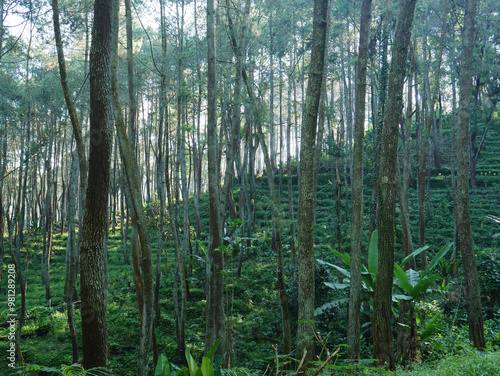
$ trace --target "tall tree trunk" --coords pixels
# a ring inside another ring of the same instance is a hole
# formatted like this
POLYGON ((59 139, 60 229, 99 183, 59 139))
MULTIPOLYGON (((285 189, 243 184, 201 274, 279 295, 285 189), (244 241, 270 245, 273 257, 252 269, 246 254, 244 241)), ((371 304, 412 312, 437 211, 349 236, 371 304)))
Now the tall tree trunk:
POLYGON ((87 189, 87 180, 88 172, 86 150, 81 127, 77 114, 73 99, 71 98, 70 91, 67 81, 67 75, 60 27, 59 16, 58 0, 52 0, 53 20, 60 76, 63 92, 71 122, 77 148, 80 174, 80 211, 81 213, 79 222, 82 223, 84 207, 85 207, 85 197, 87 189))
POLYGON ((485 346, 484 330, 478 274, 471 228, 469 197, 469 135, 470 101, 473 55, 477 0, 468 0, 466 3, 464 23, 462 34, 462 50, 460 76, 460 97, 459 102, 457 158, 458 163, 457 176, 458 232, 463 263, 465 288, 470 340, 477 349, 484 350, 485 346))
POLYGON ((372 190, 372 200, 370 212, 369 229, 369 238, 370 238, 377 225, 378 206, 379 180, 381 141, 381 133, 386 109, 387 93, 387 86, 389 66, 388 58, 389 30, 388 32, 389 20, 386 19, 387 16, 383 16, 382 23, 382 35, 380 56, 381 62, 379 85, 379 91, 378 106, 376 116, 377 120, 374 124, 374 133, 375 165, 375 183, 372 190))
POLYGON ((111 22, 114 0, 96 0, 94 6, 94 22, 92 30, 92 41, 90 55, 90 132, 89 169, 85 214, 83 220, 80 257, 81 269, 81 301, 83 364, 84 368, 107 367, 108 343, 107 310, 106 294, 107 289, 106 246, 107 233, 108 229, 107 210, 109 188, 112 135, 112 115, 110 61, 112 30, 111 22))
POLYGON ((214 0, 207 0, 207 57, 208 61, 207 72, 207 129, 208 163, 209 204, 210 236, 206 265, 207 293, 205 351, 209 350, 218 338, 221 342, 217 352, 223 355, 226 351, 225 340, 226 336, 224 306, 223 298, 224 290, 224 280, 223 276, 224 264, 223 253, 219 248, 222 243, 222 232, 223 226, 221 222, 220 192, 218 166, 217 125, 217 93, 215 47, 214 0))
MULTIPOLYGON (((122 113, 121 105, 119 101, 117 75, 118 9, 115 9, 113 20, 114 37, 111 60, 111 80, 112 98, 115 116, 115 123, 123 169, 125 177, 128 200, 129 200, 132 219, 136 222, 137 234, 133 231, 132 242, 136 241, 140 242, 140 255, 136 261, 140 266, 141 273, 135 273, 141 275, 142 279, 142 304, 139 308, 142 312, 141 331, 137 365, 137 375, 148 375, 149 354, 151 349, 153 325, 154 303, 152 251, 142 202, 142 198, 137 171, 137 162, 134 156, 134 148, 129 139, 122 113)), ((129 0, 125 0, 127 24, 127 35, 128 59, 132 59, 131 10, 129 0)), ((133 66, 129 60, 128 65, 129 87, 129 101, 134 96, 133 73, 133 66)), ((134 128, 133 124, 135 117, 129 108, 129 130, 134 128)), ((137 291, 139 296, 141 291, 137 291)))
POLYGON ((74 321, 73 292, 76 288, 76 281, 74 278, 74 273, 76 254, 76 234, 75 230, 76 214, 76 204, 78 192, 78 156, 72 153, 70 179, 68 189, 69 196, 68 225, 68 232, 66 258, 65 294, 65 298, 67 309, 67 315, 68 325, 70 332, 72 347, 72 358, 73 363, 78 363, 78 340, 74 321))
MULTIPOLYGON (((428 171, 428 159, 429 154, 428 150, 431 131, 436 128, 435 120, 435 106, 438 99, 442 56, 444 45, 444 39, 447 15, 448 11, 448 1, 446 1, 441 30, 440 44, 434 77, 435 77, 432 94, 431 92, 429 74, 429 69, 425 68, 424 87, 426 101, 423 103, 428 103, 428 111, 425 120, 425 133, 422 141, 420 159, 418 169, 418 186, 419 208, 419 246, 422 247, 426 245, 425 234, 425 213, 424 206, 426 194, 426 178, 428 171)), ((427 256, 425 251, 421 253, 422 270, 427 267, 427 256)), ((427 38, 424 38, 424 55, 427 48, 427 38)), ((440 157, 435 154, 435 160, 440 164, 440 157)), ((424 56, 425 61, 428 56, 424 56)), ((437 169, 440 166, 436 165, 437 169)))
MULTIPOLYGON (((405 257, 413 252, 413 245, 409 217, 409 202, 408 193, 409 185, 410 163, 412 108, 412 86, 411 84, 413 75, 412 70, 414 62, 413 56, 411 56, 410 70, 407 76, 408 84, 406 117, 404 123, 403 137, 404 143, 403 172, 402 177, 396 177, 396 182, 402 221, 403 235, 403 252, 405 257)), ((416 322, 414 312, 414 303, 402 300, 400 304, 399 315, 399 323, 403 323, 396 328, 397 336, 397 353, 398 359, 405 361, 410 361, 414 360, 417 354, 416 322)), ((404 265, 405 270, 411 269, 416 270, 415 260, 413 259, 404 265)), ((410 43, 410 53, 414 52, 413 51, 410 43)), ((395 173, 399 174, 399 168, 397 168, 395 173)))
POLYGON ((401 0, 399 4, 400 10, 396 27, 388 85, 388 95, 381 137, 381 147, 379 181, 379 204, 378 227, 379 231, 378 242, 378 267, 373 312, 372 326, 374 346, 374 357, 378 363, 394 370, 395 364, 393 347, 392 324, 392 312, 391 308, 394 265, 395 201, 396 186, 397 151, 399 125, 403 96, 403 90, 410 38, 416 0, 401 0))
POLYGON ((361 252, 363 232, 363 154, 364 138, 366 91, 366 78, 368 58, 368 45, 371 20, 371 10, 372 0, 364 0, 362 4, 361 14, 358 61, 356 89, 356 102, 353 159, 352 201, 351 224, 351 278, 350 282, 348 316, 347 338, 349 349, 349 358, 355 360, 359 359, 360 349, 360 328, 361 290, 361 252))
POLYGON ((42 268, 43 280, 45 287, 45 298, 49 307, 51 306, 50 272, 50 262, 52 250, 53 218, 53 213, 54 209, 53 202, 53 182, 52 159, 53 137, 55 131, 54 126, 54 119, 49 121, 50 125, 47 158, 45 161, 46 181, 45 206, 44 214, 43 247, 42 260, 41 264, 42 268))
MULTIPOLYGON (((66 104, 70 118, 75 139, 78 156, 79 168, 79 203, 78 218, 79 228, 82 228, 83 222, 86 199, 88 178, 88 168, 87 163, 86 148, 83 136, 81 124, 78 118, 76 108, 73 99, 71 98, 69 86, 67 82, 67 75, 60 26, 59 15, 58 0, 52 0, 53 20, 56 45, 61 83, 66 104)), ((81 230, 78 235, 75 252, 75 264, 72 279, 76 281, 78 277, 79 261, 80 249, 82 237, 81 236, 81 230)), ((88 60, 88 39, 89 34, 88 29, 88 10, 85 15, 86 29, 85 58, 85 74, 88 60)), ((73 292, 74 299, 78 298, 76 288, 73 292)))
POLYGON ((317 117, 324 71, 326 44, 327 36, 328 0, 314 0, 313 32, 311 58, 307 91, 301 131, 299 190, 299 205, 298 218, 299 222, 298 245, 298 300, 299 304, 298 311, 298 324, 297 341, 299 358, 306 352, 305 361, 309 362, 315 359, 314 336, 315 282, 315 266, 313 233, 315 200, 314 161, 316 137, 317 117))
MULTIPOLYGON (((159 215, 157 249, 156 272, 154 297, 155 315, 154 328, 158 326, 160 318, 160 307, 159 303, 160 297, 161 269, 161 254, 163 250, 164 242, 163 236, 164 234, 165 208, 165 177, 164 140, 165 136, 164 127, 166 116, 166 86, 167 72, 166 68, 167 43, 165 25, 165 8, 164 1, 160 0, 160 19, 162 51, 162 61, 160 75, 159 108, 158 107, 159 114, 157 142, 156 171, 156 186, 158 194, 159 206, 159 215)), ((153 364, 157 364, 159 355, 156 332, 153 328, 153 364)))
MULTIPOLYGON (((175 299, 176 309, 176 330, 178 334, 177 348, 177 352, 180 357, 184 357, 186 346, 185 336, 186 316, 186 310, 188 290, 187 271, 187 255, 190 242, 190 236, 188 212, 188 189, 186 171, 186 160, 185 155, 186 151, 185 122, 186 115, 184 90, 186 90, 184 76, 184 1, 181 1, 181 8, 179 13, 178 3, 176 3, 177 24, 178 34, 178 57, 177 110, 177 126, 176 133, 177 147, 176 179, 176 204, 174 204, 177 212, 181 200, 178 195, 182 195, 182 216, 183 230, 182 247, 176 250, 176 271, 181 293, 180 299, 175 299)), ((176 216, 174 222, 180 217, 176 216)))
MULTIPOLYGON (((291 261, 292 270, 295 270, 296 264, 296 250, 295 231, 294 208, 294 204, 292 182, 292 165, 291 163, 292 159, 291 154, 292 150, 291 139, 292 115, 292 87, 291 83, 295 78, 292 65, 294 61, 293 57, 290 61, 291 66, 290 69, 288 91, 287 114, 286 142, 287 158, 287 178, 288 210, 290 225, 290 239, 291 261)), ((293 16, 291 22, 293 25, 293 16)))
MULTIPOLYGON (((3 269, 5 250, 4 238, 5 234, 5 220, 4 197, 3 193, 4 181, 7 164, 7 146, 6 121, 0 133, 0 143, 1 147, 0 168, 0 267, 3 269)), ((0 285, 2 278, 3 272, 0 272, 0 285)), ((0 48, 1 50, 1 43, 0 48)))

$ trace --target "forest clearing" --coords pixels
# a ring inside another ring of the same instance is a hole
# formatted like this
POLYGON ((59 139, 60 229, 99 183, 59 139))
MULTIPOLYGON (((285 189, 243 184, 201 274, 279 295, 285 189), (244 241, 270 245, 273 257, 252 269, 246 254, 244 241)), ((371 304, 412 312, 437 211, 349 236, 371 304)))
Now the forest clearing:
POLYGON ((500 3, 496 0, 275 0, 84 0, 0 0, 0 354, 0 375, 216 376, 221 375, 500 375, 500 95, 500 3))

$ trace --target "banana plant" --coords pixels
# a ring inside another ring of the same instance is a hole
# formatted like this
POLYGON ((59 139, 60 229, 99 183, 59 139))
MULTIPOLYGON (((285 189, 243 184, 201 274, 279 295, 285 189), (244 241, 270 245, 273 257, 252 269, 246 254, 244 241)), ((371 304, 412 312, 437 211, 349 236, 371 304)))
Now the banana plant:
MULTIPOLYGON (((367 301, 371 304, 374 296, 376 275, 378 266, 378 249, 377 245, 378 239, 378 233, 376 229, 372 234, 368 251, 368 268, 363 264, 361 265, 362 287, 364 292, 362 300, 367 301)), ((345 277, 343 283, 338 283, 324 282, 325 285, 333 289, 345 289, 349 287, 350 283, 350 271, 337 265, 321 260, 317 260, 320 264, 332 267, 342 274, 345 277)), ((349 299, 337 299, 322 306, 315 311, 316 315, 321 314, 325 309, 337 306, 346 302, 349 299)), ((332 252, 333 253, 342 260, 347 267, 351 267, 351 259, 349 254, 340 252, 329 247, 332 252)))
POLYGON ((428 291, 432 283, 442 277, 433 271, 440 261, 448 252, 452 248, 452 243, 446 243, 429 263, 425 270, 419 272, 410 268, 405 272, 402 267, 409 261, 425 250, 421 247, 408 256, 402 261, 401 266, 395 263, 394 268, 394 273, 397 279, 397 285, 402 294, 394 295, 397 299, 414 300, 418 299, 420 295, 428 291))
MULTIPOLYGON (((427 292, 432 283, 441 277, 433 271, 439 262, 448 252, 451 248, 452 244, 448 243, 435 255, 424 271, 420 272, 410 269, 405 272, 402 267, 413 258, 429 248, 429 245, 419 248, 403 259, 401 265, 395 263, 394 270, 395 279, 394 284, 399 293, 392 296, 393 303, 402 299, 407 300, 415 300, 423 293, 427 292)), ((378 262, 378 233, 376 229, 372 235, 368 250, 368 267, 361 265, 362 283, 362 287, 365 293, 363 299, 371 304, 373 300, 374 295, 378 262)), ((345 277, 342 283, 323 282, 332 289, 344 289, 349 287, 350 279, 350 271, 337 265, 321 260, 316 260, 321 264, 329 266, 341 273, 345 277)), ((324 309, 337 306, 347 301, 347 299, 338 299, 324 305, 316 310, 316 315, 323 313, 324 309)), ((330 248, 333 253, 341 259, 346 266, 350 267, 351 260, 350 255, 346 253, 342 253, 330 248)))
POLYGON ((167 358, 164 354, 160 354, 158 361, 156 366, 154 375, 157 376, 170 376, 174 374, 176 373, 172 373, 170 366, 170 364, 167 358))
POLYGON ((186 358, 188 366, 190 376, 221 376, 221 367, 222 357, 218 356, 212 364, 212 359, 220 343, 220 340, 217 340, 213 347, 209 351, 202 359, 201 367, 199 367, 194 359, 190 353, 190 349, 186 349, 186 358))
POLYGON ((218 355, 212 364, 212 360, 221 340, 217 340, 215 344, 202 359, 202 363, 199 368, 198 365, 188 349, 187 348, 185 354, 188 368, 184 367, 177 372, 171 370, 170 364, 167 358, 164 354, 161 354, 158 360, 154 375, 157 376, 174 376, 179 374, 183 375, 189 373, 189 376, 221 376, 221 370, 222 356, 218 355))

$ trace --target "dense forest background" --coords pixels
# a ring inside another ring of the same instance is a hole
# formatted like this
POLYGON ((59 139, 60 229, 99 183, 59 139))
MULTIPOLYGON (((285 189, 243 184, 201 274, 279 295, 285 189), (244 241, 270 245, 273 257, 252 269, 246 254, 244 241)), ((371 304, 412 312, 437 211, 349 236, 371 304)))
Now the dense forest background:
POLYGON ((495 0, 355 0, 232 0, 86 1, 0 0, 0 297, 1 374, 66 374, 91 369, 87 374, 142 375, 198 374, 249 375, 372 373, 416 368, 415 374, 491 375, 500 372, 500 241, 500 3, 495 0))

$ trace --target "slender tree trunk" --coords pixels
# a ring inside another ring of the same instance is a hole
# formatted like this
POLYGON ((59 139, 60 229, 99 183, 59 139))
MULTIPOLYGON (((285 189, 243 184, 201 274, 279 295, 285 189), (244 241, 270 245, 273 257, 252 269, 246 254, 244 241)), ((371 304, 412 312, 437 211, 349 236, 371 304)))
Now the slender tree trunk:
POLYGON ((369 239, 375 229, 377 224, 378 209, 379 179, 381 144, 381 132, 386 109, 388 72, 389 70, 388 54, 389 34, 388 28, 389 21, 385 19, 385 15, 383 19, 381 47, 380 55, 381 63, 379 85, 379 91, 378 106, 376 116, 377 120, 374 124, 374 132, 375 164, 375 183, 372 190, 372 200, 370 212, 369 229, 369 239))
POLYGON ((363 232, 363 156, 366 94, 366 77, 368 58, 368 45, 371 20, 371 10, 372 0, 364 0, 362 4, 361 15, 356 90, 356 102, 353 159, 352 201, 351 222, 351 275, 349 295, 348 320, 347 335, 349 350, 349 358, 355 360, 359 359, 360 349, 360 331, 361 287, 361 252, 363 232))
POLYGON ((224 292, 224 280, 222 272, 224 268, 224 262, 223 253, 219 248, 222 243, 222 232, 223 226, 220 213, 220 191, 218 170, 217 121, 217 93, 215 47, 214 0, 207 0, 207 57, 208 61, 207 72, 207 129, 208 163, 209 207, 210 229, 210 238, 206 264, 207 294, 205 351, 209 350, 214 344, 217 339, 221 341, 217 351, 220 354, 225 354, 226 350, 225 340, 226 336, 224 306, 223 296, 224 292))
MULTIPOLYGON (((154 303, 152 253, 148 230, 143 208, 141 191, 138 178, 136 161, 134 157, 133 148, 129 140, 118 96, 117 76, 118 10, 116 9, 114 15, 113 27, 115 35, 112 49, 111 76, 112 99, 115 110, 115 123, 126 184, 132 217, 136 221, 137 235, 132 237, 132 241, 138 240, 140 244, 140 259, 134 262, 139 263, 142 276, 142 307, 139 307, 142 312, 140 344, 138 353, 137 370, 137 375, 148 375, 149 354, 151 349, 153 325, 154 303)), ((126 0, 127 29, 131 29, 127 33, 128 58, 132 60, 131 10, 129 1, 126 0)), ((128 63, 129 89, 130 101, 134 95, 133 84, 133 67, 129 59, 128 63)), ((135 115, 129 112, 129 129, 134 127, 130 122, 135 121, 135 115)))
MULTIPOLYGON (((0 228, 0 268, 2 268, 0 272, 0 286, 2 281, 3 271, 3 267, 5 251, 4 237, 5 235, 5 220, 4 197, 3 193, 4 183, 4 179, 6 171, 7 163, 7 148, 6 121, 3 125, 3 128, 0 133, 1 156, 0 163, 0 228)), ((0 54, 1 52, 1 42, 0 44, 0 54)), ((1 29, 0 33, 2 33, 1 29)))
POLYGON ((43 242, 42 267, 42 271, 45 288, 45 298, 50 308, 51 304, 50 273, 50 262, 52 250, 53 218, 53 213, 54 209, 53 202, 53 184, 52 159, 52 155, 54 127, 54 120, 49 121, 51 128, 49 132, 49 136, 47 158, 45 161, 46 181, 45 207, 44 214, 44 235, 43 242))
POLYGON ((78 154, 80 177, 80 211, 81 213, 79 222, 82 223, 86 198, 85 197, 87 189, 87 178, 88 174, 86 150, 81 127, 77 114, 73 99, 71 97, 70 90, 67 81, 67 75, 62 40, 60 29, 59 15, 58 0, 52 0, 53 20, 60 76, 64 95, 76 143, 78 154))
POLYGON ((297 342, 299 359, 306 352, 305 361, 309 362, 315 359, 314 336, 315 280, 315 266, 313 233, 315 200, 314 163, 317 117, 324 71, 326 43, 327 38, 328 0, 314 0, 314 7, 313 30, 311 59, 306 99, 301 130, 300 164, 299 183, 299 205, 298 218, 299 222, 298 245, 298 300, 299 304, 298 311, 298 323, 297 342))
MULTIPOLYGON (((412 70, 414 60, 412 55, 411 59, 410 70, 407 76, 408 83, 407 102, 407 107, 404 125, 404 147, 403 170, 403 175, 396 178, 396 182, 401 213, 403 233, 403 252, 405 257, 413 252, 413 245, 409 217, 409 200, 408 196, 410 163, 411 126, 412 120, 412 88, 411 83, 413 75, 412 70)), ((399 317, 399 323, 403 323, 396 328, 397 336, 397 354, 399 360, 406 361, 413 361, 417 354, 416 322, 415 318, 413 302, 403 300, 400 302, 399 317)), ((416 270, 415 260, 413 259, 405 264, 405 270, 411 269, 416 270)), ((399 174, 399 168, 397 168, 395 173, 399 174)), ((410 46, 410 52, 413 52, 411 45, 410 46)))
POLYGON ((469 160, 469 136, 470 100, 473 56, 476 11, 478 0, 468 0, 466 3, 464 23, 462 34, 462 50, 460 76, 460 96, 459 103, 457 159, 458 163, 457 188, 458 197, 457 201, 458 207, 458 232, 463 263, 465 288, 470 340, 477 349, 484 350, 485 346, 484 328, 478 274, 471 228, 469 196, 469 175, 470 171, 469 160))
POLYGON ((72 153, 70 179, 68 189, 69 194, 68 227, 68 237, 67 242, 66 265, 65 290, 65 299, 67 307, 67 315, 68 325, 70 332, 72 347, 72 355, 73 363, 78 363, 78 340, 74 321, 73 292, 76 288, 76 282, 74 279, 74 273, 76 254, 76 234, 75 230, 76 218, 76 204, 78 192, 78 156, 72 153))
POLYGON ((158 194, 159 207, 158 240, 156 266, 155 293, 154 297, 155 315, 153 334, 153 364, 157 365, 159 356, 157 338, 155 330, 159 323, 160 317, 160 307, 159 303, 160 297, 161 269, 161 254, 163 249, 164 243, 163 237, 164 233, 165 209, 165 171, 164 148, 164 125, 166 116, 166 65, 167 43, 165 25, 165 9, 164 1, 160 0, 160 18, 161 32, 162 54, 162 60, 160 76, 159 107, 159 119, 157 141, 156 178, 156 186, 158 194))
POLYGON ((381 137, 381 155, 379 181, 379 204, 378 227, 379 231, 378 242, 378 266, 372 324, 374 347, 374 357, 377 363, 391 369, 395 369, 392 329, 392 313, 391 309, 395 245, 394 240, 395 220, 394 216, 395 206, 397 156, 397 151, 399 124, 403 97, 403 89, 411 31, 416 0, 400 0, 399 5, 400 10, 396 27, 388 85, 388 96, 381 137))
MULTIPOLYGON (((291 261, 292 270, 295 270, 296 264, 296 250, 295 231, 294 206, 292 176, 291 153, 292 149, 291 142, 292 113, 292 96, 292 85, 288 84, 288 96, 287 119, 286 137, 287 159, 287 177, 288 209, 290 225, 290 239, 291 261)), ((289 76, 289 82, 295 79, 292 73, 289 76)))

